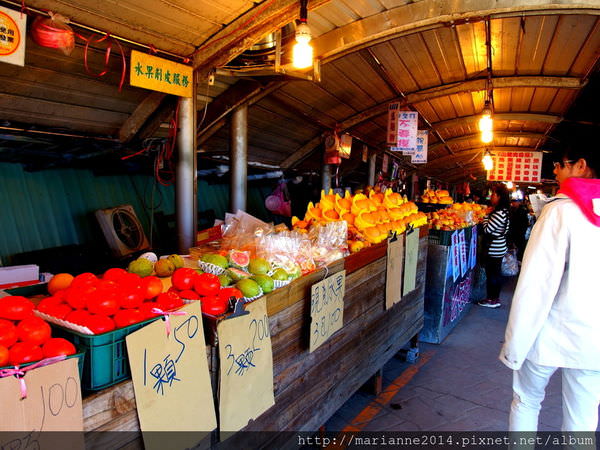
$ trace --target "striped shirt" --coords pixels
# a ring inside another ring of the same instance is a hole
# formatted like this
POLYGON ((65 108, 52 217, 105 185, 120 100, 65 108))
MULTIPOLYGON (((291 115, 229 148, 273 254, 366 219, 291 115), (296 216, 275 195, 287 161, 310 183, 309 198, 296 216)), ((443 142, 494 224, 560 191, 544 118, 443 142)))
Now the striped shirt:
POLYGON ((499 258, 504 256, 508 250, 506 237, 509 229, 509 214, 507 208, 494 211, 485 218, 483 222, 483 230, 490 240, 489 248, 487 250, 487 254, 491 257, 499 258))

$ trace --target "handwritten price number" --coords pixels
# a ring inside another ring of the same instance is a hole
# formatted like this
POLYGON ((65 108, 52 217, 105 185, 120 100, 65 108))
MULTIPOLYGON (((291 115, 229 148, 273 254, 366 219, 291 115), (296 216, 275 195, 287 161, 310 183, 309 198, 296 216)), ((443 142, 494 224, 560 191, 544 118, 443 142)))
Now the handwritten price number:
POLYGON ((235 375, 242 376, 252 367, 257 367, 253 362, 255 352, 260 351, 261 348, 257 346, 261 341, 270 336, 269 331, 269 325, 268 316, 264 315, 263 319, 253 319, 250 323, 248 328, 250 331, 252 338, 251 346, 237 356, 232 352, 233 348, 231 344, 227 344, 226 347, 228 354, 226 359, 231 359, 231 363, 227 373, 228 377, 235 365, 235 375))
POLYGON ((143 362, 144 374, 144 387, 147 383, 147 375, 148 373, 156 380, 152 389, 164 396, 164 385, 171 387, 174 381, 182 381, 177 376, 177 371, 176 364, 185 353, 186 345, 183 339, 192 339, 197 335, 199 327, 199 320, 197 316, 193 315, 176 328, 173 334, 175 340, 180 346, 180 351, 175 359, 171 358, 171 353, 168 354, 162 359, 163 363, 156 363, 149 372, 147 369, 147 349, 144 349, 144 358, 143 362))
POLYGON ((79 393, 79 386, 74 377, 68 377, 63 384, 56 383, 45 389, 44 386, 40 386, 43 411, 42 418, 39 430, 33 430, 25 434, 20 438, 16 438, 4 443, 0 443, 0 450, 40 450, 39 435, 34 436, 35 433, 43 431, 47 412, 52 416, 56 417, 60 415, 64 408, 69 409, 74 407, 77 401, 79 393))

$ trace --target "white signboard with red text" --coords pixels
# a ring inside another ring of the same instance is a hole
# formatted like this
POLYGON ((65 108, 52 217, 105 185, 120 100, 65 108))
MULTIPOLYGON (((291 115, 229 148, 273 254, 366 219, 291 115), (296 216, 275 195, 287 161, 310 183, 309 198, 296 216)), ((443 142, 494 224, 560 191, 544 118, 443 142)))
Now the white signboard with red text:
POLYGON ((418 121, 418 113, 414 111, 400 111, 400 102, 389 103, 388 112, 387 144, 391 146, 391 151, 415 151, 417 143, 418 121))
POLYGON ((536 182, 540 182, 543 152, 519 151, 511 151, 509 152, 496 152, 492 156, 494 165, 492 170, 487 172, 487 181, 536 182))

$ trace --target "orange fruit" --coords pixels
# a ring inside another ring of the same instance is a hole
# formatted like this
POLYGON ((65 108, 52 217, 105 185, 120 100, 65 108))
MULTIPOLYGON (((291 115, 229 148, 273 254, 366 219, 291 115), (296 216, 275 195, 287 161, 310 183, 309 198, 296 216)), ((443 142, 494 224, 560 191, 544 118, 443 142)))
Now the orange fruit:
POLYGON ((6 366, 8 364, 9 356, 9 351, 6 346, 0 345, 0 367, 6 366))
POLYGON ((67 273, 59 273, 54 276, 49 282, 47 287, 50 294, 53 295, 57 292, 61 290, 67 289, 71 284, 74 278, 71 274, 67 273))

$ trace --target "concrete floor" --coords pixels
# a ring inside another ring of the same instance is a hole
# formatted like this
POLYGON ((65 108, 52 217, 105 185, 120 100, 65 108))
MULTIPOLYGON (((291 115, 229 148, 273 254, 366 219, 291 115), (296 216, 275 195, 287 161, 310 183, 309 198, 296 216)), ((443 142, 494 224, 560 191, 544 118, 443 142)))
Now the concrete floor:
MULTIPOLYGON (((506 431, 512 394, 512 371, 503 365, 497 358, 502 344, 515 280, 510 280, 506 285, 501 297, 503 306, 495 310, 474 305, 441 345, 420 343, 420 356, 416 364, 408 364, 395 357, 385 365, 383 371, 383 392, 377 396, 360 391, 350 398, 326 424, 327 431, 506 431)), ((539 431, 559 431, 562 419, 561 396, 561 380, 558 371, 553 377, 548 387, 540 416, 539 431)))

